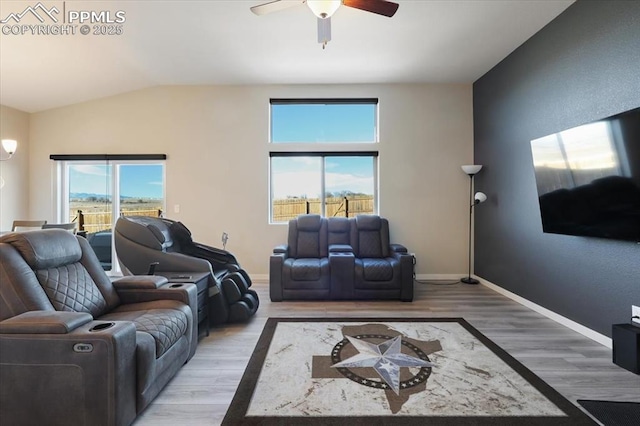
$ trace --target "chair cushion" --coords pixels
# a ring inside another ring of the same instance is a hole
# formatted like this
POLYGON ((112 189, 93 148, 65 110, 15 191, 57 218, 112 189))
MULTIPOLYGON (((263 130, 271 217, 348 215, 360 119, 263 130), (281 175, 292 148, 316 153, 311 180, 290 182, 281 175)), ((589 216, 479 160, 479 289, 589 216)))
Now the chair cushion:
POLYGON ((377 231, 362 231, 358 233, 359 242, 358 240, 359 250, 358 255, 362 258, 379 258, 383 257, 382 244, 380 232, 376 230, 377 231))
POLYGON ((316 281, 320 279, 321 273, 321 259, 314 259, 304 258, 302 259, 295 259, 291 267, 291 275, 293 280, 298 281, 316 281))
POLYGON ((186 333, 188 326, 188 322, 186 314, 179 308, 182 303, 176 301, 162 300, 164 301, 148 302, 122 305, 114 311, 99 318, 102 320, 111 320, 132 321, 135 325, 137 331, 148 333, 153 337, 156 347, 156 358, 160 357, 177 341, 186 333))
POLYGON ((381 220, 380 216, 374 215, 359 215, 355 217, 358 230, 362 231, 363 230, 379 231, 381 227, 381 220))
POLYGON ((298 230, 305 231, 317 231, 321 228, 322 219, 320 215, 306 214, 308 215, 302 215, 295 219, 297 222, 297 226, 298 230))
POLYGON ((364 275, 364 279, 368 281, 390 281, 393 277, 393 268, 391 264, 388 260, 384 259, 374 259, 366 258, 362 260, 364 275))
MULTIPOLYGON (((57 311, 64 311, 85 312, 90 314, 95 318, 103 314, 107 308, 107 303, 104 297, 84 266, 80 263, 73 263, 55 268, 44 269, 36 271, 37 279, 47 295, 51 303, 57 311)), ((70 235, 66 230, 60 232, 70 235)))
POLYGON ((124 235, 128 235, 127 239, 132 239, 140 244, 153 249, 162 251, 166 251, 173 246, 173 241, 168 224, 161 218, 142 216, 129 216, 119 218, 116 224, 116 231, 124 235))
POLYGON ((320 237, 318 231, 298 231, 297 250, 297 258, 316 258, 320 257, 320 237))
POLYGON ((2 237, 2 242, 11 244, 21 255, 30 267, 34 270, 45 269, 77 262, 82 258, 82 252, 76 236, 62 229, 49 229, 44 231, 32 232, 11 233, 2 237))
POLYGON ((338 217, 332 217, 328 219, 328 245, 337 244, 344 244, 342 245, 350 244, 350 223, 348 218, 338 217))

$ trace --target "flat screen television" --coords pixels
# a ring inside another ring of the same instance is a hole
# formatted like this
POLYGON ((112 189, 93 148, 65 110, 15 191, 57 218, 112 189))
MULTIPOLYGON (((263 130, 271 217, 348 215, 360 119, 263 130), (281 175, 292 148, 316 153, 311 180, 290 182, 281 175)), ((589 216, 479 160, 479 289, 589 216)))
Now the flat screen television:
POLYGON ((550 233, 594 237, 640 242, 640 107, 632 110, 533 140, 531 146, 543 228, 543 232, 550 233))

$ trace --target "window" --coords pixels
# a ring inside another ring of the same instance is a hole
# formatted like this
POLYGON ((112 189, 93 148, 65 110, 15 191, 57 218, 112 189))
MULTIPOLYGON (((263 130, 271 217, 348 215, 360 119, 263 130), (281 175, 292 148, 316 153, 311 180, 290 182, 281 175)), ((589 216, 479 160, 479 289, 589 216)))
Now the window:
POLYGON ((329 217, 335 216, 352 217, 358 214, 376 214, 377 184, 377 162, 378 152, 369 149, 377 142, 377 99, 286 100, 274 98, 271 102, 270 202, 270 219, 272 223, 283 223, 304 213, 314 213, 329 217))
POLYGON ((377 142, 377 99, 321 99, 309 100, 271 99, 271 143, 328 143, 332 142, 345 143, 372 143, 377 142))
POLYGON ((144 156, 140 159, 125 159, 137 156, 111 156, 115 159, 99 160, 91 159, 98 156, 53 156, 50 158, 61 160, 58 164, 59 188, 59 210, 58 215, 60 222, 76 222, 78 230, 86 234, 87 239, 94 250, 104 269, 108 271, 117 271, 112 240, 112 230, 119 215, 161 216, 164 209, 164 156, 159 160, 147 159, 155 156, 144 156))

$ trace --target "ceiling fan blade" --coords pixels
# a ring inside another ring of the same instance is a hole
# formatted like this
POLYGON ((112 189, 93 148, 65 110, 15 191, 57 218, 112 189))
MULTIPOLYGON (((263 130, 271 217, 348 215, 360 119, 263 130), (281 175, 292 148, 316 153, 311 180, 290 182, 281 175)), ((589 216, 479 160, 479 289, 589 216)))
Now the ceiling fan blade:
POLYGON ((389 17, 392 17, 396 12, 399 6, 399 4, 384 0, 343 0, 343 4, 346 6, 370 12, 389 17))
POLYGON ((299 5, 305 3, 305 0, 275 0, 270 2, 254 6, 250 8, 253 13, 260 16, 271 13, 276 12, 299 5))

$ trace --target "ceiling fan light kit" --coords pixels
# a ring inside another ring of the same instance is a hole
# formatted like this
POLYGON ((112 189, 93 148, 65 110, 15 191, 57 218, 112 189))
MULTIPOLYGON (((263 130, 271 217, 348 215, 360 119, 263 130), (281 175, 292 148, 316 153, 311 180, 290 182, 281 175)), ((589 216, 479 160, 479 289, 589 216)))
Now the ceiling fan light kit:
POLYGON ((384 16, 391 17, 395 14, 399 6, 399 4, 384 0, 301 0, 295 1, 276 0, 254 6, 249 9, 256 15, 263 15, 296 6, 305 3, 318 19, 318 42, 322 44, 323 50, 331 39, 331 17, 338 9, 341 5, 373 13, 384 16))
POLYGON ((318 18, 323 19, 330 18, 338 9, 342 3, 342 0, 307 0, 307 5, 311 10, 318 18))

